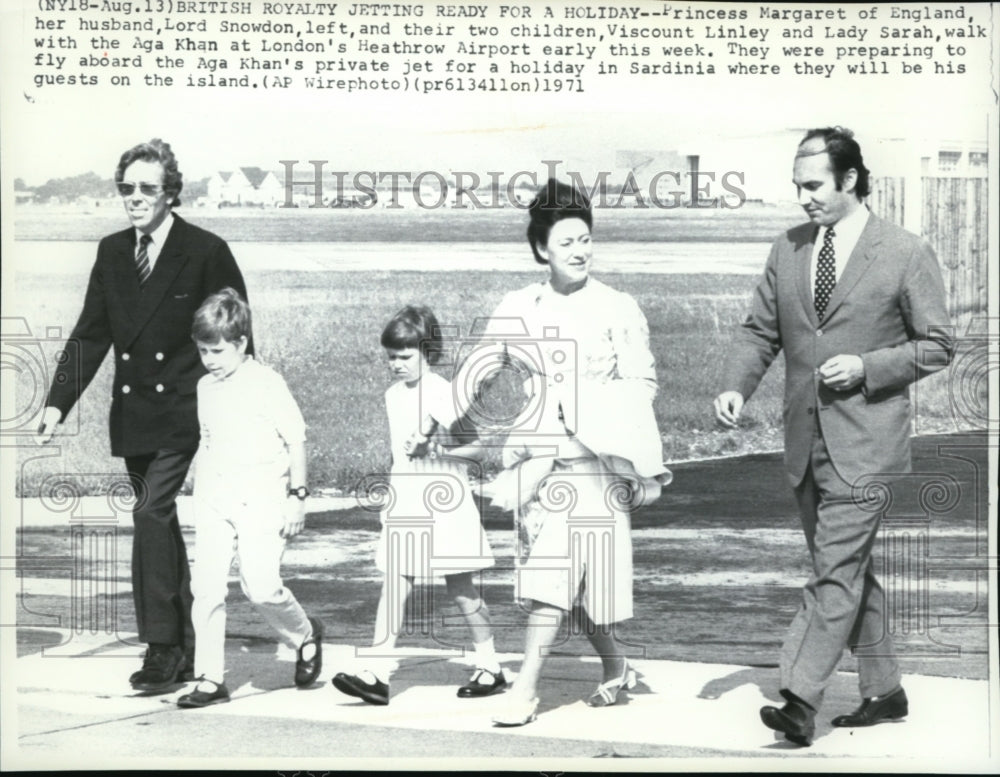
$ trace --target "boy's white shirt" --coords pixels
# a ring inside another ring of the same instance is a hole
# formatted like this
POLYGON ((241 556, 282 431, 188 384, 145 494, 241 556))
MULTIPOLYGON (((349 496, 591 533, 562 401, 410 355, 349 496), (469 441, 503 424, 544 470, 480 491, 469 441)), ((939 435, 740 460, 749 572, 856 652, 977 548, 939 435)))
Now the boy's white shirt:
POLYGON ((196 496, 210 496, 221 487, 226 492, 254 493, 263 489, 272 491, 275 481, 284 482, 289 466, 288 446, 306 441, 306 425, 296 402, 283 378, 274 370, 248 357, 231 375, 220 379, 208 373, 198 383, 198 414, 202 437, 197 458, 196 496))

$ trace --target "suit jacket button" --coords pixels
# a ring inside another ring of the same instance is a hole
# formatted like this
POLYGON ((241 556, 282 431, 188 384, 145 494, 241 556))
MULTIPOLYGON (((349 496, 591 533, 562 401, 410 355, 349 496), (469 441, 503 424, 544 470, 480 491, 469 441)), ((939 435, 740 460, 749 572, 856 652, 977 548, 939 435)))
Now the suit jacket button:
POLYGON ((129 385, 127 384, 122 386, 122 394, 126 394, 130 393, 131 389, 129 385))
POLYGON ((155 359, 158 361, 163 361, 165 355, 161 352, 157 352, 155 355, 155 359))
POLYGON ((163 384, 157 384, 154 389, 158 392, 163 392, 164 388, 163 384))
POLYGON ((130 354, 126 352, 121 355, 121 359, 124 361, 128 361, 130 358, 130 354))
POLYGON ((816 331, 817 336, 822 336, 823 334, 823 330, 821 329, 817 329, 817 333, 816 331))
POLYGON ((814 413, 814 409, 813 407, 809 407, 807 410, 807 414, 809 415, 813 415, 814 413))

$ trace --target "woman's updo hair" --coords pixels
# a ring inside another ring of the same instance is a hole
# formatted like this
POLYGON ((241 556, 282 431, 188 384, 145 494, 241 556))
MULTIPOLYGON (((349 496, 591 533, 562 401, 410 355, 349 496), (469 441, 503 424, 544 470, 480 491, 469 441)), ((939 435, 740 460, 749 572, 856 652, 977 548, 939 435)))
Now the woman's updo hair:
POLYGON ((566 219, 578 218, 584 221, 589 229, 592 229, 592 213, 589 199, 574 187, 550 178, 545 185, 541 187, 529 206, 529 224, 527 230, 527 237, 536 261, 542 264, 548 264, 538 251, 539 246, 546 246, 552 228, 556 222, 566 219))

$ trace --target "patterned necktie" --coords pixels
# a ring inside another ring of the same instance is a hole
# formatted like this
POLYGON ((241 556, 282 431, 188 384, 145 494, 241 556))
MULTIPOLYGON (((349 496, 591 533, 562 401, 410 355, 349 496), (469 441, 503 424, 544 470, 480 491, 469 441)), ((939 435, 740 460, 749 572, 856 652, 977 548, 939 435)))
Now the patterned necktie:
POLYGON ((143 288, 151 273, 151 269, 148 256, 148 245, 152 240, 151 236, 147 234, 143 234, 140 239, 138 251, 136 257, 136 268, 140 289, 143 288))
POLYGON ((836 284, 835 265, 835 258, 833 240, 835 236, 834 229, 831 227, 826 230, 822 247, 819 253, 816 271, 814 297, 814 304, 818 318, 822 319, 825 313, 832 292, 836 284))

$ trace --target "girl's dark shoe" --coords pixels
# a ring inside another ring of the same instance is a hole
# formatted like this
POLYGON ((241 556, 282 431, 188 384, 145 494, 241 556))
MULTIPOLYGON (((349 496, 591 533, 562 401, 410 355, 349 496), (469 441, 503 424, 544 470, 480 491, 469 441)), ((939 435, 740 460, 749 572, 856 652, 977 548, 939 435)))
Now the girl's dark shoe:
POLYGON ((508 685, 502 670, 495 674, 487 669, 477 668, 469 682, 457 690, 457 697, 465 698, 485 697, 503 691, 508 685))

